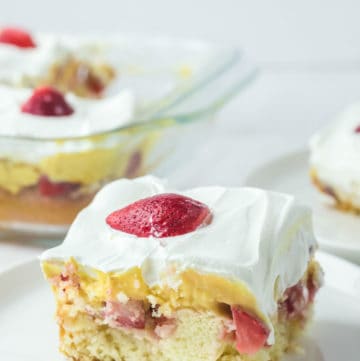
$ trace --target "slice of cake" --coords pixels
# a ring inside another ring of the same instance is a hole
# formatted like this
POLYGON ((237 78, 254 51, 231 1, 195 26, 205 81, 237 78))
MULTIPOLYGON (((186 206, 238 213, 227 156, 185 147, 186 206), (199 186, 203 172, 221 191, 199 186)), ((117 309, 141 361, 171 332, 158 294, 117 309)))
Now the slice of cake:
POLYGON ((274 361, 297 346, 297 339, 311 318, 313 301, 321 282, 321 271, 314 257, 316 242, 313 235, 310 211, 296 203, 293 197, 252 188, 205 187, 179 192, 170 188, 161 180, 148 176, 142 178, 115 181, 101 190, 90 205, 78 215, 63 244, 44 253, 41 258, 43 270, 53 289, 57 304, 57 319, 60 329, 60 349, 70 360, 83 361, 251 361, 274 361))
POLYGON ((311 178, 315 186, 322 192, 332 198, 337 208, 341 210, 348 211, 360 212, 360 173, 358 167, 358 161, 360 153, 360 104, 354 104, 346 109, 334 122, 313 136, 310 143, 310 172, 311 178))

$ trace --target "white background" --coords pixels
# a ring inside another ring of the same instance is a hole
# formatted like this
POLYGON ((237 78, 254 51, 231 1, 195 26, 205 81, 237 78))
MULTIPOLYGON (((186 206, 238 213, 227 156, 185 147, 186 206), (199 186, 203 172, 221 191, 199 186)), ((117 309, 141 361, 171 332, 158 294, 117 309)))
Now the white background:
MULTIPOLYGON (((360 98, 360 2, 353 0, 311 0, 294 1, 288 0, 261 1, 221 0, 137 0, 117 1, 65 0, 49 1, 0 0, 0 24, 20 25, 34 30, 101 33, 112 32, 131 32, 153 34, 162 34, 203 39, 243 47, 251 58, 255 60, 262 70, 256 81, 220 113, 213 135, 199 151, 196 161, 199 172, 191 178, 190 183, 219 183, 237 185, 255 167, 270 158, 306 146, 309 136, 317 129, 329 121, 348 104, 360 98)), ((0 246, 0 270, 40 252, 38 248, 2 242, 0 246)), ((184 172, 192 169, 190 165, 184 172)))

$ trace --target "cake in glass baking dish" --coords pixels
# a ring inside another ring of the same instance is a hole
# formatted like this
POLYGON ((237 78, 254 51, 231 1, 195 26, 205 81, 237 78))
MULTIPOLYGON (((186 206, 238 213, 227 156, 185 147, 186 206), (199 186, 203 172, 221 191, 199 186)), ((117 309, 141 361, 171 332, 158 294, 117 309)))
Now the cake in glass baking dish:
POLYGON ((131 124, 134 105, 134 98, 132 92, 124 90, 115 95, 93 101, 79 97, 71 93, 64 94, 52 87, 39 87, 34 90, 4 86, 0 86, 0 114, 1 120, 0 139, 0 223, 8 222, 42 224, 61 226, 70 224, 81 209, 88 204, 100 187, 111 180, 123 177, 134 177, 144 173, 147 156, 157 138, 157 134, 151 133, 133 132, 131 139, 124 142, 122 137, 113 130, 119 127, 131 124))
POLYGON ((133 178, 156 171, 163 175, 196 152, 217 111, 255 77, 255 69, 241 51, 201 41, 123 34, 51 34, 32 32, 12 27, 0 27, 0 116, 2 120, 0 130, 0 234, 8 238, 18 237, 55 239, 63 236, 79 210, 86 206, 103 185, 117 178, 133 178))
POLYGON ((60 351, 72 361, 217 361, 279 361, 284 354, 297 348, 299 338, 311 319, 315 295, 321 285, 322 272, 315 258, 316 242, 313 232, 310 210, 298 204, 292 196, 251 188, 202 187, 180 192, 167 185, 165 181, 149 176, 131 180, 123 179, 108 184, 97 194, 92 203, 78 215, 62 245, 46 251, 41 256, 42 269, 53 290, 56 301, 56 316, 60 331, 60 351))
POLYGON ((346 109, 335 121, 313 136, 310 143, 310 174, 314 185, 323 193, 329 196, 333 200, 336 207, 341 210, 346 211, 352 211, 356 213, 360 213, 360 172, 358 168, 360 153, 360 104, 354 104, 346 109))

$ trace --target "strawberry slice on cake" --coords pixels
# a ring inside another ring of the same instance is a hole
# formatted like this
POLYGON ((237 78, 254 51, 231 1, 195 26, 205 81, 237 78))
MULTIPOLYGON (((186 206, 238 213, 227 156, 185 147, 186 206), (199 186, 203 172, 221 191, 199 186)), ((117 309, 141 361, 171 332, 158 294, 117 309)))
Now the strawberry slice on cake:
POLYGON ((202 226, 211 223, 211 212, 207 206, 188 197, 175 194, 161 194, 134 202, 126 207, 111 213, 106 219, 107 224, 114 229, 141 237, 153 237, 160 238, 180 235, 191 232, 202 226))
POLYGON ((321 270, 314 257, 316 243, 312 230, 310 211, 296 202, 293 197, 253 188, 202 187, 182 192, 172 190, 163 180, 149 176, 132 180, 119 180, 108 185, 99 192, 90 206, 81 212, 72 226, 63 244, 44 253, 41 258, 44 274, 52 285, 57 303, 57 319, 60 329, 60 349, 70 360, 85 361, 101 360, 148 361, 218 361, 275 361, 294 347, 311 316, 314 298, 321 283, 321 270))

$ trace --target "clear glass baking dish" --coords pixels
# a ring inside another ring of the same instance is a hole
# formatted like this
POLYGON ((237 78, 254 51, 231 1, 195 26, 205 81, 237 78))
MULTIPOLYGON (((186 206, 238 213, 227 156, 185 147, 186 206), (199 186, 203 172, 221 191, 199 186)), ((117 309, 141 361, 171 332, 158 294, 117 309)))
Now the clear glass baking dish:
POLYGON ((19 137, 0 137, 0 239, 18 238, 61 237, 79 210, 88 204, 99 188, 111 180, 123 177, 135 177, 161 169, 166 177, 166 171, 187 159, 203 139, 202 135, 206 127, 210 126, 214 115, 231 97, 244 88, 254 77, 256 70, 239 50, 216 46, 205 42, 130 36, 116 36, 100 43, 110 62, 118 71, 120 76, 106 91, 110 94, 124 88, 132 89, 137 100, 134 120, 131 125, 87 137, 60 139, 42 139, 19 137), (16 154, 35 154, 45 149, 51 150, 51 156, 29 164, 9 155, 13 149, 16 154), (46 187, 46 179, 57 179, 65 191, 59 194, 43 196, 39 189, 43 187, 44 177, 46 187), (73 184, 79 175, 87 180, 85 184, 73 184), (68 187, 68 182, 74 186, 68 187), (5 184, 6 190, 1 188, 5 184))

